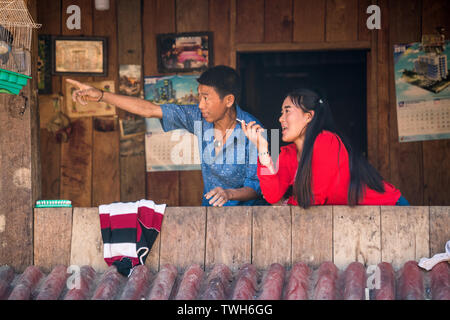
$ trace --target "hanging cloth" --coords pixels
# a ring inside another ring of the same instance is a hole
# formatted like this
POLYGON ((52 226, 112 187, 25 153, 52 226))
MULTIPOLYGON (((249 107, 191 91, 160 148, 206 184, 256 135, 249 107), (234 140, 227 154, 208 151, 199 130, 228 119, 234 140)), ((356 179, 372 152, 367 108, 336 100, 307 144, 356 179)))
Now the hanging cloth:
POLYGON ((150 200, 139 200, 141 201, 124 203, 120 202, 109 204, 99 206, 99 212, 101 232, 103 243, 104 259, 108 266, 115 265, 119 273, 125 276, 129 276, 135 266, 142 264, 143 265, 160 231, 166 205, 164 204, 158 205, 150 200))

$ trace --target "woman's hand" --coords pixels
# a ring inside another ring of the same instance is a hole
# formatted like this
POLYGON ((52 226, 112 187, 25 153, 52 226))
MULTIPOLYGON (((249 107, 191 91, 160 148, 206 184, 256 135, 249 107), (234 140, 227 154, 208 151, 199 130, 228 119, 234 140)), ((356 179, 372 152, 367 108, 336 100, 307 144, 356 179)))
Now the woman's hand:
POLYGON ((72 97, 73 101, 80 103, 81 105, 85 105, 90 101, 99 102, 99 101, 102 96, 102 91, 93 87, 71 79, 67 79, 66 81, 71 84, 79 88, 72 93, 72 97))
POLYGON ((242 120, 241 125, 244 133, 251 142, 256 146, 259 153, 262 152, 267 152, 268 150, 268 143, 266 139, 262 136, 264 129, 254 121, 252 121, 247 124, 243 121, 242 120))
POLYGON ((228 200, 231 200, 231 191, 226 189, 224 189, 221 187, 217 187, 205 194, 205 198, 210 199, 209 202, 212 206, 222 207, 228 200))

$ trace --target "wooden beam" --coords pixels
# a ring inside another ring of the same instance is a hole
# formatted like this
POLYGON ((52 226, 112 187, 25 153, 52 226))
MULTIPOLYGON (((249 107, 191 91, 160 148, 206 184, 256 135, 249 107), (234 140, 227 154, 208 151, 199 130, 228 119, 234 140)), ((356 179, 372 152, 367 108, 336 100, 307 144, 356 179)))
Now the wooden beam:
POLYGON ((160 235, 161 239, 160 248, 160 266, 169 263, 175 265, 181 270, 193 264, 198 264, 204 267, 205 261, 205 245, 206 223, 206 207, 168 207, 165 211, 160 235))
POLYGON ((223 263, 230 267, 231 271, 236 271, 243 263, 251 263, 252 218, 252 207, 207 207, 207 222, 206 245, 206 250, 205 265, 210 266, 219 263, 223 263))
POLYGON ((264 269, 268 268, 273 263, 279 263, 287 267, 291 267, 291 212, 290 207, 262 206, 252 207, 253 213, 252 246, 252 262, 257 268, 264 269))
POLYGON ((323 42, 325 38, 325 18, 326 0, 294 0, 293 17, 294 21, 293 28, 293 42, 304 42, 308 43, 313 42, 323 42))
POLYGON ((298 262, 303 262, 314 268, 318 268, 324 262, 333 260, 333 206, 314 206, 306 210, 297 206, 291 207, 292 213, 292 265, 298 262))
POLYGON ((385 206, 381 206, 381 238, 382 260, 392 264, 394 268, 400 268, 404 262, 411 260, 418 260, 423 257, 429 257, 430 252, 429 235, 430 230, 429 223, 429 207, 415 206, 407 207, 385 206))
POLYGON ((236 52, 261 52, 284 51, 304 51, 327 50, 340 50, 363 49, 371 49, 371 41, 343 41, 341 42, 313 42, 291 43, 260 43, 256 44, 252 43, 242 43, 236 44, 236 52))
POLYGON ((355 207, 341 206, 333 206, 333 248, 334 262, 338 268, 346 268, 350 262, 356 261, 360 262, 366 266, 371 265, 375 265, 381 262, 381 237, 380 214, 380 206, 359 206, 355 207))
POLYGON ((101 233, 99 213, 97 207, 93 208, 73 208, 72 234, 70 248, 70 265, 77 265, 79 266, 88 265, 95 269, 98 272, 106 271, 108 267, 104 259, 103 248, 103 241, 101 233))
POLYGON ((72 208, 36 208, 34 211, 34 265, 38 266, 45 272, 50 272, 56 266, 61 264, 69 267, 70 257, 70 251, 68 250, 71 246, 72 228, 72 208))

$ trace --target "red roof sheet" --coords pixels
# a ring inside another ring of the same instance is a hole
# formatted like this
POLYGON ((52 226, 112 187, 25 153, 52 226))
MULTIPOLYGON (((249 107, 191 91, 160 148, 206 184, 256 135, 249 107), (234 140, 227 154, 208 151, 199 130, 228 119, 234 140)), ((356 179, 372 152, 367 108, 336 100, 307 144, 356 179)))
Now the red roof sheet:
POLYGON ((279 299, 300 300, 366 300, 366 287, 369 286, 369 299, 374 300, 422 300, 427 299, 450 300, 450 265, 446 262, 441 262, 428 272, 418 267, 416 261, 407 261, 400 270, 395 271, 389 263, 380 263, 376 268, 368 269, 358 262, 353 262, 344 270, 340 270, 331 262, 323 262, 319 268, 314 269, 301 262, 294 264, 290 269, 274 262, 267 270, 258 270, 253 264, 244 264, 234 274, 226 265, 218 264, 205 271, 198 265, 192 265, 181 271, 169 264, 162 266, 158 273, 154 273, 146 266, 137 266, 129 278, 119 274, 113 266, 102 273, 96 273, 91 266, 73 267, 68 270, 66 266, 57 266, 48 274, 43 273, 38 266, 30 266, 21 274, 15 273, 11 266, 0 266, 0 299, 19 300, 203 300, 275 300, 279 299))

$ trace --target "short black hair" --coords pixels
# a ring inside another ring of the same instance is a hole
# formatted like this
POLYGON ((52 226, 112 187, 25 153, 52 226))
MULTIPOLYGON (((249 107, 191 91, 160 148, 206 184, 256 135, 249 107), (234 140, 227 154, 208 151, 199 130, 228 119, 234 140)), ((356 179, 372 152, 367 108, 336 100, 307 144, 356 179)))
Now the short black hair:
POLYGON ((210 68, 203 72, 197 80, 198 83, 204 85, 212 87, 215 89, 221 99, 223 99, 226 95, 231 94, 235 96, 235 105, 240 97, 241 91, 241 82, 240 78, 238 74, 233 68, 222 65, 218 65, 210 68))

